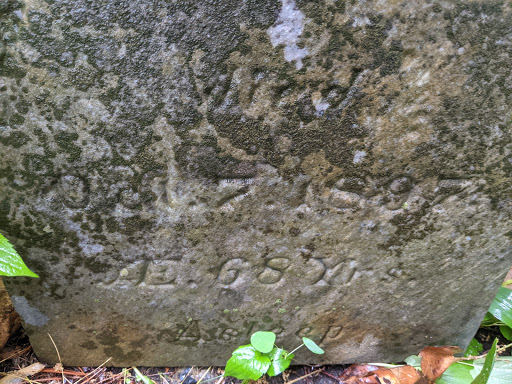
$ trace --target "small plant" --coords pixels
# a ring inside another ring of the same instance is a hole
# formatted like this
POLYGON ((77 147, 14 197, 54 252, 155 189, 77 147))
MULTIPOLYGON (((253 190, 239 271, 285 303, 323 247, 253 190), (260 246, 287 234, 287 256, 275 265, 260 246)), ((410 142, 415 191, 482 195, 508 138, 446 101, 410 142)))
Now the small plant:
POLYGON ((251 339, 251 344, 238 347, 232 354, 226 365, 224 376, 229 376, 243 380, 243 384, 247 383, 250 380, 257 380, 265 374, 272 376, 278 375, 288 368, 294 356, 293 352, 297 351, 300 347, 305 346, 312 352, 316 354, 322 354, 325 352, 312 340, 303 336, 303 344, 289 352, 275 345, 276 335, 272 332, 259 331, 252 334, 251 339))
POLYGON ((0 234, 0 276, 19 276, 40 277, 30 270, 25 264, 14 248, 2 234, 0 234))
POLYGON ((489 310, 483 320, 482 327, 487 327, 498 326, 503 337, 512 342, 512 291, 504 286, 511 283, 510 281, 506 281, 499 290, 489 310))
MULTIPOLYGON (((406 359, 406 363, 416 368, 422 368, 424 375, 428 371, 425 367, 432 366, 439 372, 439 376, 429 378, 436 384, 501 384, 512 383, 512 356, 499 356, 499 354, 512 346, 512 344, 499 347, 497 337, 494 341, 491 348, 486 354, 482 355, 483 345, 473 338, 465 352, 463 357, 453 357, 450 353, 440 354, 445 350, 453 347, 428 347, 424 349, 435 350, 427 357, 410 356, 406 359)), ((512 342, 512 290, 502 286, 499 290, 482 323, 482 327, 498 326, 503 336, 512 342)), ((511 283, 506 281, 504 285, 511 283)))

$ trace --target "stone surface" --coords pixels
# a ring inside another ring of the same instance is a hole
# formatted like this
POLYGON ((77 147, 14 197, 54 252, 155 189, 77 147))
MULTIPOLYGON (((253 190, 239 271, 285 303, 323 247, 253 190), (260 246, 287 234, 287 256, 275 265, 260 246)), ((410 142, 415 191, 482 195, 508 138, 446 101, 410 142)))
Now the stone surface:
POLYGON ((300 350, 296 362, 399 361, 429 344, 465 345, 472 336, 511 263, 512 86, 512 15, 510 1, 433 1, 171 0, 6 0, 1 3, 0 128, 0 231, 10 238, 40 279, 6 279, 6 284, 39 358, 50 363, 58 359, 47 333, 53 336, 65 364, 98 365, 110 357, 113 365, 221 365, 254 330, 275 330, 283 347, 294 348, 303 334, 317 340, 328 352, 321 358, 300 350))

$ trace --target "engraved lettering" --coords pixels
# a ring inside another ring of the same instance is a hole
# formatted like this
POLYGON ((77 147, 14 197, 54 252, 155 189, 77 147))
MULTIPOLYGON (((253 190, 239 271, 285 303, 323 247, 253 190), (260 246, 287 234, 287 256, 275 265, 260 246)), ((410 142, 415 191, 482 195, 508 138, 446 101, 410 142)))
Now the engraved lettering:
POLYGON ((222 266, 218 278, 221 283, 225 285, 231 285, 239 278, 240 272, 243 268, 249 268, 249 263, 245 259, 241 258, 236 258, 226 261, 222 266))
POLYGON ((254 322, 253 320, 248 326, 244 327, 247 331, 246 332, 246 336, 250 336, 253 332, 254 327, 256 324, 255 320, 254 322))
POLYGON ((201 338, 201 332, 198 320, 193 320, 188 322, 188 324, 179 335, 177 338, 177 340, 198 342, 201 338))
POLYGON ((227 329, 222 329, 219 335, 219 338, 221 338, 225 340, 230 340, 237 337, 239 335, 239 331, 235 329, 231 328, 225 328, 227 329))
POLYGON ((141 284, 145 277, 148 268, 149 262, 145 261, 140 261, 132 264, 122 269, 119 273, 117 280, 121 282, 128 282, 133 285, 137 285, 141 284))
POLYGON ((341 335, 343 328, 342 326, 330 326, 325 333, 321 339, 319 343, 321 343, 328 342, 337 338, 341 335))
POLYGON ((311 258, 305 263, 304 268, 304 272, 300 274, 305 276, 303 277, 307 284, 313 285, 317 283, 323 279, 325 275, 327 269, 325 265, 322 261, 322 259, 315 258, 311 258))
POLYGON ((340 284, 345 284, 349 282, 354 275, 355 271, 355 267, 351 266, 349 261, 344 261, 333 265, 331 268, 330 263, 327 266, 326 275, 325 273, 324 279, 327 283, 331 285, 340 284))
POLYGON ((179 266, 179 262, 174 260, 160 260, 153 262, 148 266, 144 282, 149 285, 161 285, 174 284, 177 276, 180 270, 179 266))
POLYGON ((296 334, 297 336, 301 338, 304 337, 310 337, 312 334, 313 329, 311 326, 307 326, 300 329, 299 330, 296 334))
POLYGON ((265 264, 265 269, 257 277, 258 281, 264 284, 273 284, 278 282, 282 279, 284 271, 289 267, 291 263, 289 259, 282 257, 278 257, 271 259, 267 260, 265 264))
MULTIPOLYGON (((216 280, 225 287, 242 282, 241 275, 245 273, 251 273, 255 275, 255 281, 261 284, 268 285, 278 284, 283 281, 293 282, 298 280, 304 285, 315 285, 323 281, 320 285, 342 285, 350 282, 356 271, 356 260, 341 260, 337 257, 320 258, 302 254, 296 258, 280 257, 275 257, 260 261, 251 262, 244 258, 236 258, 225 261, 220 267, 216 280)), ((164 259, 166 260, 138 261, 123 268, 116 274, 107 275, 102 285, 107 285, 156 286, 179 287, 195 289, 199 280, 200 272, 195 265, 174 259, 164 259)))

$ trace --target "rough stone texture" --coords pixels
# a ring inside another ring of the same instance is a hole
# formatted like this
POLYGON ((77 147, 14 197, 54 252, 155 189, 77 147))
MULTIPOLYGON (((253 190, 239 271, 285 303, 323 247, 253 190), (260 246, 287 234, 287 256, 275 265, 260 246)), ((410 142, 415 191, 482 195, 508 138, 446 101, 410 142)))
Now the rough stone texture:
POLYGON ((307 334, 327 349, 322 358, 301 350, 297 362, 399 361, 427 344, 465 345, 471 338, 511 263, 512 89, 512 12, 510 1, 441 1, 167 0, 5 0, 0 3, 1 32, 0 229, 11 240, 41 279, 11 278, 5 281, 40 359, 55 362, 58 357, 46 333, 52 334, 65 364, 98 365, 111 356, 113 365, 221 365, 254 330, 275 330, 282 345, 292 349, 307 334))

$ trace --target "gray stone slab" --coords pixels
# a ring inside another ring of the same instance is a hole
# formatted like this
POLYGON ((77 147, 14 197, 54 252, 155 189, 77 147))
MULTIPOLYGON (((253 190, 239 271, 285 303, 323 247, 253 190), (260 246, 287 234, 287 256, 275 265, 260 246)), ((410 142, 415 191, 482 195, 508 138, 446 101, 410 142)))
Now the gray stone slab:
POLYGON ((0 181, 0 231, 10 238, 40 279, 10 278, 5 282, 40 360, 55 363, 58 358, 47 334, 51 334, 66 365, 98 365, 110 357, 112 365, 221 365, 255 330, 275 330, 283 347, 294 348, 303 334, 314 339, 328 351, 322 358, 301 350, 295 362, 342 363, 358 361, 398 361, 427 345, 467 345, 511 263, 511 207, 512 18, 509 1, 359 1, 227 0, 219 1, 107 0, 6 0, 0 6, 2 36, 0 76, 0 181))

